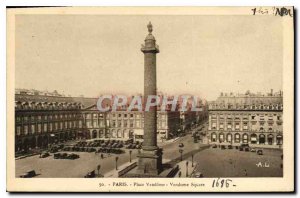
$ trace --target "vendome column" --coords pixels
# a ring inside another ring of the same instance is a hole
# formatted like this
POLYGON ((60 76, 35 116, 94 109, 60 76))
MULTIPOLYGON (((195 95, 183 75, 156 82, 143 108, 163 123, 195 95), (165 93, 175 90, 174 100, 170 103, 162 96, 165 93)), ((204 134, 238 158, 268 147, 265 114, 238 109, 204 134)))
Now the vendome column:
MULTIPOLYGON (((144 111, 144 140, 142 150, 138 157, 139 157, 138 164, 138 171, 140 174, 151 175, 158 175, 162 170, 162 151, 157 145, 157 106, 151 107, 149 111, 144 111)), ((156 43, 155 38, 152 34, 152 25, 150 21, 147 26, 149 34, 147 36, 145 40, 145 45, 142 45, 141 51, 144 53, 144 96, 145 102, 149 95, 156 95, 156 54, 160 52, 156 43)))

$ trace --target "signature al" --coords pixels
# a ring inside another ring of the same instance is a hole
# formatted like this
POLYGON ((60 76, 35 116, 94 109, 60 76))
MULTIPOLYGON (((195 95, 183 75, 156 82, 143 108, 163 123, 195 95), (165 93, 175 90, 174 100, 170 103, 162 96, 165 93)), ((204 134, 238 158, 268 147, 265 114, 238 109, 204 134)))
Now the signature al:
POLYGON ((256 165, 257 167, 268 168, 270 167, 270 164, 267 162, 258 162, 256 165))

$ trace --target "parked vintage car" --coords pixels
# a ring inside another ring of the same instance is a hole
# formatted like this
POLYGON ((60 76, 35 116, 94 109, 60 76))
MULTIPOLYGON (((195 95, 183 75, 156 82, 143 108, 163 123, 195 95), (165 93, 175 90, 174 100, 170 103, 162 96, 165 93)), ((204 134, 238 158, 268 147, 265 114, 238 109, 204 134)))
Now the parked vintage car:
POLYGON ((250 151, 250 147, 246 147, 244 148, 245 152, 249 152, 250 151))
POLYGON ((79 158, 79 155, 77 154, 72 153, 68 155, 67 158, 68 159, 72 159, 73 160, 79 158))
POLYGON ((227 148, 226 147, 225 145, 221 145, 221 149, 223 150, 227 148))
POLYGON ((197 178, 202 178, 203 176, 204 175, 200 172, 196 172, 198 173, 195 173, 194 177, 197 178))
POLYGON ((59 153, 55 153, 54 155, 54 159, 60 159, 61 158, 61 154, 59 153))
POLYGON ((29 171, 21 175, 20 174, 20 178, 31 178, 35 176, 36 176, 36 172, 34 170, 30 170, 32 171, 29 171))
POLYGON ((259 155, 263 155, 263 150, 259 149, 261 150, 257 150, 257 154, 259 155))
POLYGON ((45 153, 41 153, 40 158, 45 158, 49 156, 50 156, 49 152, 43 152, 45 153))
POLYGON ((214 144, 213 143, 212 148, 217 148, 217 146, 218 145, 214 144))
POLYGON ((51 153, 54 153, 58 152, 58 147, 52 147, 50 150, 51 153))
POLYGON ((228 145, 228 149, 233 149, 233 146, 232 145, 228 145))
POLYGON ((87 173, 84 177, 87 178, 95 178, 96 174, 95 175, 95 170, 92 171, 87 173))

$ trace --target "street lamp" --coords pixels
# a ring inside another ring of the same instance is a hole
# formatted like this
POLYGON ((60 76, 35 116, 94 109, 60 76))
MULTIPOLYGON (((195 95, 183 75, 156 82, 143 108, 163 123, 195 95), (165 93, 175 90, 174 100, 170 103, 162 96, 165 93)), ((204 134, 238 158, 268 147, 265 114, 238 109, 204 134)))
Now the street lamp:
POLYGON ((118 157, 117 155, 115 159, 116 163, 116 170, 118 170, 118 164, 117 166, 118 157))
POLYGON ((98 174, 98 178, 100 176, 99 172, 101 167, 100 163, 97 167, 98 174))
POLYGON ((186 161, 186 177, 188 177, 188 161, 186 161))
POLYGON ((180 143, 179 146, 179 152, 181 156, 181 162, 182 160, 182 156, 184 144, 182 143, 180 143))
POLYGON ((132 154, 132 150, 129 150, 130 160, 130 164, 132 162, 131 155, 132 154))
POLYGON ((193 153, 191 157, 192 157, 192 167, 194 167, 193 161, 194 155, 193 153))

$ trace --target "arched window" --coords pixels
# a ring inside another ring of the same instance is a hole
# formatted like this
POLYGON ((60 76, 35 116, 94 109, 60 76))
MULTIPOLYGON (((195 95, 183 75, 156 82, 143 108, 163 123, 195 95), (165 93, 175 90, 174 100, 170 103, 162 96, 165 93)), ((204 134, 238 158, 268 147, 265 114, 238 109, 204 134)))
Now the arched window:
POLYGON ((260 134, 259 137, 259 144, 265 144, 265 135, 264 134, 260 134))
POLYGON ((240 143, 240 134, 236 133, 234 136, 234 139, 235 143, 240 143))
POLYGON ((217 141, 217 137, 216 133, 212 133, 211 136, 211 140, 212 142, 216 142, 217 141))
POLYGON ((225 138, 224 139, 224 135, 225 134, 221 133, 219 135, 219 141, 220 143, 224 142, 225 138))
POLYGON ((243 134, 243 143, 248 143, 248 134, 243 134))

